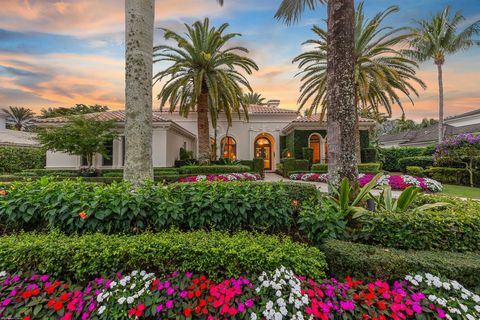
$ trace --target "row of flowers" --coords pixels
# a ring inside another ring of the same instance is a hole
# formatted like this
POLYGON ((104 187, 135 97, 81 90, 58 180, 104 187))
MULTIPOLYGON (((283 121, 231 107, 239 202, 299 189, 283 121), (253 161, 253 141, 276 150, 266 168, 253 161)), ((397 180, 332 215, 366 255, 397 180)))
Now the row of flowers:
POLYGON ((185 177, 180 179, 179 182, 188 182, 211 181, 254 181, 263 179, 259 174, 251 173, 231 173, 229 174, 219 174, 201 175, 197 175, 185 177))
POLYGON ((347 278, 343 283, 334 279, 318 281, 297 276, 282 267, 273 272, 261 274, 254 282, 245 278, 227 279, 221 282, 214 282, 202 275, 175 272, 160 278, 151 273, 134 271, 126 275, 118 274, 112 279, 97 278, 83 287, 72 286, 65 282, 50 279, 47 275, 33 275, 29 276, 0 273, 0 317, 26 320, 39 318, 60 319, 137 319, 141 318, 180 319, 202 318, 207 319, 359 319, 367 320, 406 319, 480 319, 480 297, 455 281, 445 281, 430 274, 408 276, 403 280, 391 284, 378 280, 374 282, 365 283, 347 278))
MULTIPOLYGON (((411 175, 383 175, 377 182, 377 187, 385 186, 389 186, 393 189, 398 190, 403 190, 410 186, 415 186, 425 191, 432 192, 439 192, 443 190, 443 187, 441 183, 435 180, 428 178, 409 176, 411 175)), ((297 173, 290 175, 289 179, 293 180, 319 182, 328 183, 328 174, 310 173, 297 173)), ((358 183, 362 187, 371 181, 376 176, 373 174, 359 174, 358 183)))

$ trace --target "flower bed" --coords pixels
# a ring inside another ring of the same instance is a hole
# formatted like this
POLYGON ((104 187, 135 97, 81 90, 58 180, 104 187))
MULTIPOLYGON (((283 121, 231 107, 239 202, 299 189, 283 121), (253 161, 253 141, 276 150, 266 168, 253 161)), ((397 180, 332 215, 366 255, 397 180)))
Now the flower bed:
POLYGON ((211 181, 256 181, 262 179, 260 175, 255 173, 233 173, 229 174, 221 174, 199 175, 190 176, 180 179, 179 182, 188 182, 211 181))
MULTIPOLYGON (((416 177, 408 175, 384 175, 377 181, 377 186, 389 186, 393 189, 398 190, 403 190, 410 186, 415 186, 429 192, 439 192, 443 190, 443 187, 441 183, 435 180, 428 178, 416 177)), ((319 182, 328 183, 328 174, 308 173, 299 173, 290 175, 290 179, 293 180, 319 182)), ((358 183, 362 187, 372 180, 376 176, 373 174, 359 174, 358 183)))
POLYGON ((42 318, 67 320, 72 319, 136 319, 145 317, 187 319, 195 318, 212 319, 348 319, 405 319, 409 318, 426 319, 478 319, 480 315, 480 297, 454 281, 444 281, 431 275, 407 276, 406 280, 398 281, 392 285, 380 280, 366 284, 347 278, 343 283, 334 279, 319 281, 299 277, 282 267, 269 274, 264 273, 254 281, 243 278, 230 278, 216 283, 202 275, 196 276, 189 272, 183 273, 174 272, 163 277, 157 277, 152 273, 134 271, 126 276, 119 273, 111 279, 97 278, 84 286, 76 286, 41 275, 24 276, 0 273, 0 317, 16 317, 24 320, 42 318))

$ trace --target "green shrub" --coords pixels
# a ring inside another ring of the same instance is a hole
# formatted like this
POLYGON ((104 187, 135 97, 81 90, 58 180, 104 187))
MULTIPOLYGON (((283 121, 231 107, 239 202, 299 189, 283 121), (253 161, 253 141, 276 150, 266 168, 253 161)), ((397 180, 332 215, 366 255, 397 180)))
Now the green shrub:
POLYGON ((261 182, 253 183, 245 182, 213 183, 209 182, 172 184, 167 186, 149 184, 135 188, 126 183, 114 183, 107 185, 90 184, 79 181, 70 181, 54 182, 50 179, 44 178, 36 181, 14 183, 8 190, 8 194, 0 199, 0 221, 7 225, 7 230, 47 230, 56 228, 67 233, 103 232, 108 233, 124 232, 129 233, 145 230, 162 230, 174 227, 184 230, 209 229, 236 230, 249 230, 288 231, 292 222, 292 194, 296 197, 300 191, 307 195, 307 188, 299 187, 293 191, 286 184, 261 182), (84 211, 89 217, 84 220, 78 215, 84 211))
POLYGON ((328 171, 328 164, 318 163, 317 164, 313 164, 312 167, 311 171, 315 173, 327 173, 328 171))
POLYGON ((45 151, 39 148, 14 147, 6 146, 0 146, 0 173, 13 173, 18 172, 23 170, 32 169, 42 168, 45 166, 46 156, 45 151))
POLYGON ((198 175, 199 174, 217 174, 236 173, 240 173, 247 172, 251 171, 250 167, 242 165, 220 165, 200 166, 194 165, 196 166, 183 166, 177 170, 182 174, 198 175))
POLYGON ((383 246, 401 249, 424 250, 442 250, 462 252, 469 251, 480 251, 480 202, 471 200, 459 202, 455 205, 433 210, 411 210, 404 213, 400 212, 365 212, 362 217, 362 226, 354 231, 355 236, 362 242, 369 244, 377 244, 383 246))
POLYGON ((405 172, 406 172, 406 167, 409 166, 416 166, 424 168, 426 168, 434 165, 434 160, 432 156, 416 156, 414 157, 407 157, 399 159, 398 164, 400 171, 405 172))
POLYGON ((423 177, 424 175, 424 170, 422 167, 416 166, 407 166, 406 169, 406 173, 409 175, 419 177, 423 177))
MULTIPOLYGON (((316 187, 315 185, 311 184, 296 182, 276 182, 272 183, 274 189, 281 188, 285 190, 287 194, 289 201, 298 200, 299 204, 312 199, 312 198, 316 198, 320 195, 320 191, 316 187)), ((264 182, 257 182, 260 183, 266 183, 264 182)))
MULTIPOLYGON (((437 167, 431 167, 425 170, 425 175, 440 182, 448 184, 465 185, 469 185, 469 172, 464 168, 437 167)), ((480 171, 477 171, 474 176, 474 182, 476 186, 480 186, 480 171)))
POLYGON ((321 247, 327 258, 329 270, 335 278, 342 279, 349 276, 367 281, 379 279, 392 281, 404 278, 406 274, 424 273, 426 272, 441 275, 450 279, 454 279, 471 288, 480 288, 480 254, 467 254, 438 251, 407 251, 384 248, 329 239, 321 247))
POLYGON ((413 147, 401 147, 397 148, 386 148, 380 149, 380 157, 383 161, 382 170, 397 172, 402 170, 399 165, 399 159, 410 157, 422 156, 425 152, 425 148, 413 147))
POLYGON ((313 162, 313 152, 314 152, 312 148, 304 148, 306 147, 302 148, 302 156, 304 160, 308 160, 309 162, 309 170, 313 162))
POLYGON ((286 158, 281 160, 282 161, 283 169, 283 174, 284 176, 288 176, 291 172, 308 172, 309 170, 310 164, 308 160, 300 159, 294 159, 286 158))
POLYGON ((154 234, 148 233, 133 236, 119 235, 110 236, 99 234, 76 236, 66 236, 59 233, 53 233, 45 235, 33 234, 23 234, 0 237, 0 270, 18 273, 34 271, 77 281, 84 281, 98 275, 107 276, 119 271, 143 270, 165 274, 173 270, 184 271, 197 271, 217 279, 224 277, 259 274, 264 271, 272 271, 282 265, 292 269, 296 273, 316 278, 325 276, 326 265, 324 255, 316 248, 293 242, 288 238, 284 238, 255 233, 251 234, 246 232, 229 235, 219 232, 209 232, 202 231, 186 233, 173 230, 154 234))
POLYGON ((362 163, 375 163, 379 161, 378 152, 377 148, 363 148, 365 149, 361 149, 361 159, 362 163))
POLYGON ((123 171, 117 171, 115 172, 102 172, 102 177, 123 177, 123 171))
POLYGON ((358 165, 358 169, 359 173, 376 173, 380 172, 381 163, 359 163, 358 165))
POLYGON ((264 159, 262 158, 255 158, 252 160, 240 160, 240 164, 246 166, 247 166, 250 168, 249 172, 254 172, 260 174, 262 177, 264 174, 264 159))
POLYGON ((23 176, 39 176, 37 177, 46 176, 63 176, 67 177, 68 176, 72 177, 75 176, 79 176, 79 170, 73 169, 46 169, 40 168, 42 169, 34 169, 24 170, 20 172, 18 172, 14 175, 23 176))

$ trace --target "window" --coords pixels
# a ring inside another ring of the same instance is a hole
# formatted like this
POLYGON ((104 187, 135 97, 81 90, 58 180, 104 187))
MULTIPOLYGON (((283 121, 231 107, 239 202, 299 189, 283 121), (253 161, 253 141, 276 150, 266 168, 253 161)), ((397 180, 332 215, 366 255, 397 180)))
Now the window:
POLYGON ((237 158, 236 151, 236 142, 234 138, 230 137, 226 137, 221 140, 221 144, 223 147, 223 152, 222 154, 223 158, 226 158, 234 160, 237 158))
POLYGON ((313 163, 319 163, 321 160, 321 156, 320 139, 320 135, 318 134, 312 134, 309 139, 309 146, 312 150, 313 148, 313 163))
POLYGON ((107 141, 104 145, 107 157, 102 157, 102 166, 112 166, 113 164, 113 140, 109 141, 107 141))

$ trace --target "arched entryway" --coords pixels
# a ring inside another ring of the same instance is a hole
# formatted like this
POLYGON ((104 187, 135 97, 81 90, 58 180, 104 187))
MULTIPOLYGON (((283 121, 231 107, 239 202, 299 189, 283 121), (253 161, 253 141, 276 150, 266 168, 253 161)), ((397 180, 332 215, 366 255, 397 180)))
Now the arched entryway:
POLYGON ((274 143, 273 138, 269 135, 265 134, 261 134, 255 139, 254 148, 254 154, 256 158, 264 158, 264 170, 273 170, 274 147, 274 143))
POLYGON ((328 161, 328 144, 326 138, 323 138, 320 134, 316 133, 314 133, 310 135, 309 140, 309 146, 313 151, 313 163, 327 163, 328 161))
POLYGON ((223 146, 222 154, 222 158, 227 158, 232 160, 236 160, 237 158, 237 146, 236 141, 233 137, 230 136, 222 138, 221 142, 221 146, 223 146))

